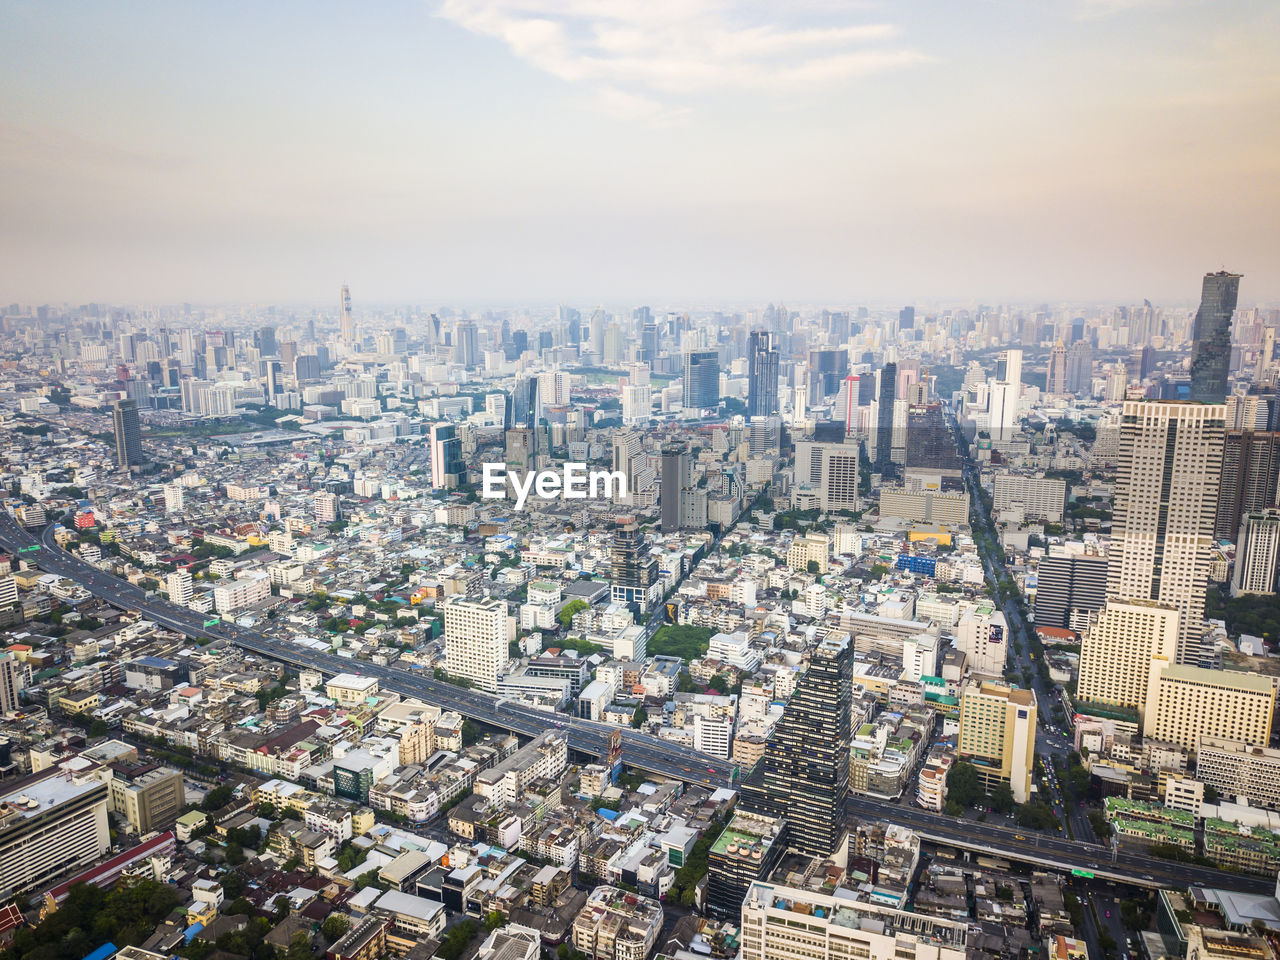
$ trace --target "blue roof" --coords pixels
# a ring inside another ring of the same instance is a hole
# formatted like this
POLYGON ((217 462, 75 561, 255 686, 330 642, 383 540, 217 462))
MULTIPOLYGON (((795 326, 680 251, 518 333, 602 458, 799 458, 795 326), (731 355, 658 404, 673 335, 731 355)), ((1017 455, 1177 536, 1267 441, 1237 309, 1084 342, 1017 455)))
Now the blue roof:
POLYGON ((603 807, 595 811, 598 815, 612 822, 616 820, 620 815, 619 811, 614 811, 603 807))
POLYGON ((117 947, 109 941, 87 955, 83 960, 106 960, 117 952, 117 947))
POLYGON ((199 933, 205 928, 203 923, 198 922, 187 927, 183 934, 185 942, 190 943, 198 933, 199 933))
POLYGON ((136 659, 135 662, 141 664, 152 667, 164 669, 172 668, 177 666, 176 662, 166 659, 154 656, 143 656, 136 659))

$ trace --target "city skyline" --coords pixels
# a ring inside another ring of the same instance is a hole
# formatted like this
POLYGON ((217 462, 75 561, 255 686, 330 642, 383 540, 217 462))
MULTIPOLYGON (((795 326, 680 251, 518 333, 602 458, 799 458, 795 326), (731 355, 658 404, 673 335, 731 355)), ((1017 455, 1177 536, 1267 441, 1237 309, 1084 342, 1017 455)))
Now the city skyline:
POLYGON ((280 7, 249 19, 236 7, 159 12, 144 6, 89 12, 63 5, 6 6, 0 168, 11 188, 0 207, 0 248, 12 270, 10 301, 327 302, 336 280, 348 280, 367 302, 567 300, 1056 301, 1069 296, 1106 302, 1195 301, 1186 279, 1221 266, 1246 274, 1251 304, 1280 298, 1273 230, 1280 194, 1271 172, 1280 144, 1273 124, 1280 88, 1272 72, 1280 14, 1265 5, 1085 0, 1030 9, 994 2, 939 12, 928 6, 801 5, 781 13, 747 5, 556 5, 454 0, 393 5, 350 19, 330 7, 280 7))

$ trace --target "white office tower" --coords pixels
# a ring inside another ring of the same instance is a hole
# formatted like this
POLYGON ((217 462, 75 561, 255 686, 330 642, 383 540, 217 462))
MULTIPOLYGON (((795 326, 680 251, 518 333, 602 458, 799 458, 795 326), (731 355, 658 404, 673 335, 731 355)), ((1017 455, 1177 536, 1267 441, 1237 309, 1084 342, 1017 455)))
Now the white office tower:
POLYGON ((1010 349, 1001 353, 997 361, 996 375, 988 384, 988 429, 993 440, 1002 441, 1011 438, 1016 428, 1019 402, 1021 394, 1022 350, 1010 349))
POLYGON ((163 491, 164 505, 166 513, 180 513, 184 508, 184 490, 181 484, 176 482, 163 485, 163 491))
POLYGON ((180 568, 168 574, 166 578, 166 587, 170 602, 183 606, 187 606, 193 598, 194 594, 192 573, 184 568, 180 568))
POLYGON ((491 598, 473 600, 453 596, 443 604, 446 671, 451 676, 471 680, 477 688, 494 693, 508 659, 508 644, 514 637, 514 622, 509 622, 507 602, 491 598))
POLYGON ((1118 362, 1109 368, 1107 380, 1105 397, 1108 402, 1120 402, 1125 399, 1127 390, 1127 372, 1123 363, 1118 362))
POLYGON ((571 376, 568 372, 560 371, 539 373, 538 380, 538 395, 542 406, 566 406, 570 405, 571 376))
POLYGON ((1205 596, 1212 556, 1213 535, 1224 444, 1224 405, 1162 401, 1125 401, 1122 414, 1119 461, 1114 494, 1113 522, 1108 574, 1108 597, 1154 600, 1176 607, 1180 613, 1177 663, 1198 663, 1201 657, 1205 596))
POLYGON ((1137 710, 1140 715, 1145 711, 1154 676, 1175 660, 1177 652, 1180 616, 1176 607, 1149 600, 1124 601, 1112 598, 1108 600, 1091 625, 1081 647, 1077 695, 1080 701, 1137 710))
POLYGON ((1231 586, 1232 597, 1246 594, 1270 594, 1276 591, 1277 557, 1280 547, 1280 511, 1272 510, 1248 514, 1243 517, 1238 536, 1234 571, 1231 586))
POLYGON ((965 960, 968 929, 966 922, 931 917, 920 913, 910 913, 868 901, 833 896, 753 880, 743 900, 740 931, 742 960, 965 960))
POLYGON ((622 386, 622 417, 624 425, 634 425, 647 423, 651 419, 652 403, 651 387, 648 382, 648 371, 645 369, 644 383, 630 381, 622 386))
POLYGON ((1008 627, 1005 615, 989 603, 983 603, 968 610, 958 622, 956 648, 965 654, 968 670, 972 674, 998 679, 1004 676, 1008 647, 1008 627))

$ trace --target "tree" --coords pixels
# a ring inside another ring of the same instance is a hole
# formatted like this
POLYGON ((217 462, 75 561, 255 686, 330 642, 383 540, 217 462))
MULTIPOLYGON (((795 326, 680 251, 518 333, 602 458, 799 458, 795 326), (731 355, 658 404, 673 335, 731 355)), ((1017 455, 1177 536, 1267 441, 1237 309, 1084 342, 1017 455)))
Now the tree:
POLYGON ((299 931, 293 935, 288 949, 285 955, 285 960, 311 960, 313 955, 311 944, 305 933, 299 931))
POLYGON ((233 797, 233 790, 231 786, 224 784, 209 791, 202 800, 201 807, 206 813, 218 810, 230 803, 233 797))
POLYGON ((639 705, 633 714, 631 722, 631 726, 636 729, 641 729, 648 718, 645 706, 639 705))
POLYGON ((106 722, 100 718, 96 718, 90 725, 88 733, 91 738, 97 738, 106 737, 109 733, 109 728, 106 722))
POLYGON ((727 695, 729 691, 729 685, 727 679, 721 674, 714 674, 707 683, 708 688, 713 690, 722 695, 727 695))
POLYGON ((321 932, 330 943, 334 943, 342 937, 350 929, 350 923, 346 915, 332 913, 322 922, 321 932))
POLYGON ((807 563, 806 571, 810 574, 816 575, 820 573, 820 567, 818 561, 810 558, 807 563))
POLYGON ((500 912, 495 910, 487 913, 484 919, 484 928, 486 933, 490 933, 502 926, 507 922, 506 917, 500 912))
POLYGON ((953 765, 947 777, 947 786, 948 798, 963 807, 973 806, 981 799, 983 793, 976 768, 971 764, 963 761, 959 761, 953 765))
POLYGON ((883 578, 888 573, 890 568, 884 564, 876 563, 878 564, 873 565, 870 571, 870 578, 877 581, 883 578))
POLYGON ((999 813, 1009 813, 1015 808, 1016 804, 1011 787, 1008 783, 1001 781, 990 791, 990 800, 992 809, 999 813))
POLYGON ((221 876, 220 881, 225 897, 230 900, 234 900, 242 895, 247 887, 247 883, 241 873, 230 869, 221 876))
POLYGON ((1219 799, 1219 792, 1216 787, 1211 784, 1206 784, 1204 790, 1204 802, 1210 804, 1216 804, 1219 799))
POLYGON ((571 625, 574 615, 588 608, 588 603, 580 598, 575 598, 563 606, 557 614, 557 619, 563 629, 568 629, 571 625))

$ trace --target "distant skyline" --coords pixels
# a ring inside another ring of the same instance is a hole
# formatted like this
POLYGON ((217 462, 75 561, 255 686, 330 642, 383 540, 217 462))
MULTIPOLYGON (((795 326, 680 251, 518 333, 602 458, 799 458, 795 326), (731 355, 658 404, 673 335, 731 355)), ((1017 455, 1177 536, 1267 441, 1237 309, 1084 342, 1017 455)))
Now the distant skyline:
POLYGON ((1224 267, 1243 274, 1239 306, 1280 303, 1280 6, 1258 0, 976 0, 970 3, 807 0, 784 4, 714 0, 389 0, 366 9, 331 3, 127 3, 96 6, 14 0, 0 7, 0 301, 50 302, 335 304, 345 280, 357 304, 719 303, 1152 302, 1194 305, 1204 273, 1224 267))

